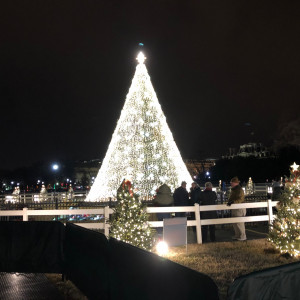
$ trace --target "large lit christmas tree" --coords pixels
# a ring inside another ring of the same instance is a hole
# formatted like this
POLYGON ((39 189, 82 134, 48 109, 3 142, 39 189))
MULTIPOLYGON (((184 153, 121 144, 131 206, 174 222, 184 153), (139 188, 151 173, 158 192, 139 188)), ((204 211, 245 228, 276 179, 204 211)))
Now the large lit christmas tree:
POLYGON ((279 249, 281 253, 287 253, 293 256, 300 256, 300 201, 299 203, 300 195, 300 171, 299 166, 294 163, 291 167, 291 172, 290 176, 286 181, 284 190, 279 201, 278 210, 277 214, 274 219, 270 229, 269 238, 272 243, 279 249))
POLYGON ((111 141, 101 167, 89 194, 86 201, 104 201, 110 198, 116 199, 116 192, 124 178, 130 179, 137 189, 141 199, 146 200, 152 199, 157 188, 164 183, 168 185, 173 190, 180 185, 181 181, 186 181, 188 186, 192 183, 192 179, 182 159, 169 128, 153 87, 144 62, 145 58, 141 51, 137 57, 138 63, 134 77, 118 122, 111 141))
POLYGON ((130 181, 124 180, 119 188, 117 192, 117 203, 114 209, 114 213, 112 216, 110 231, 110 236, 122 241, 132 244, 134 246, 147 250, 151 250, 153 243, 153 232, 148 223, 148 216, 146 212, 145 207, 140 200, 138 195, 134 193, 133 188, 130 181))

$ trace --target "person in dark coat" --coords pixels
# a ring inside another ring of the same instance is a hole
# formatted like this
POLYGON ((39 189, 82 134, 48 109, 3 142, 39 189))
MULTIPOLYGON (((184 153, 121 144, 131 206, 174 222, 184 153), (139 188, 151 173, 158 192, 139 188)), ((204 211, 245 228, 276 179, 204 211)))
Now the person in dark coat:
POLYGON ((193 206, 194 206, 195 203, 200 203, 199 196, 200 198, 201 189, 197 183, 195 182, 193 182, 190 190, 190 205, 193 206))
MULTIPOLYGON (((157 191, 157 194, 153 201, 154 206, 161 207, 173 206, 174 200, 172 196, 171 190, 169 186, 165 184, 164 184, 160 186, 157 191)), ((170 218, 170 213, 164 212, 166 213, 157 213, 158 220, 161 221, 165 218, 170 218)))
MULTIPOLYGON (((184 180, 181 184, 181 186, 176 189, 175 190, 173 195, 174 201, 174 206, 188 206, 189 204, 189 197, 188 193, 186 189, 186 183, 184 180)), ((178 212, 174 214, 177 217, 185 217, 187 213, 183 212, 178 212)))
MULTIPOLYGON (((215 192, 213 191, 212 190, 212 183, 210 182, 206 182, 205 185, 205 189, 204 191, 200 193, 200 204, 201 206, 210 205, 216 205, 217 196, 215 192)), ((202 232, 202 238, 203 242, 207 242, 207 235, 209 229, 210 238, 210 241, 213 242, 215 241, 215 225, 203 225, 201 226, 202 232)), ((204 211, 200 213, 200 218, 203 219, 212 219, 217 218, 217 214, 216 211, 204 211)))

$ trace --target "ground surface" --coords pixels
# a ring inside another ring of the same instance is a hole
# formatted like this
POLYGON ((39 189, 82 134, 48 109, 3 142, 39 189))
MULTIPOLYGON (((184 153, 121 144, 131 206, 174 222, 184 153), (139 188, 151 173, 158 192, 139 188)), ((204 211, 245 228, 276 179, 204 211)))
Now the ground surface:
POLYGON ((228 242, 210 243, 201 245, 197 244, 190 244, 186 247, 174 247, 170 249, 170 253, 167 257, 168 259, 205 274, 209 276, 214 280, 218 287, 220 296, 220 300, 226 299, 227 289, 236 277, 267 268, 281 265, 291 263, 298 260, 293 258, 285 258, 278 253, 266 239, 258 239, 240 242, 236 241, 232 242, 228 242))

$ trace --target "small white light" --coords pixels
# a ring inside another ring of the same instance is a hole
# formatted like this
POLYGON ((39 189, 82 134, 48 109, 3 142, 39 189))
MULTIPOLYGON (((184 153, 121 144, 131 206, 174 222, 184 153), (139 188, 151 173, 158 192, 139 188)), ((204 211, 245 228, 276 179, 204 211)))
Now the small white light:
POLYGON ((156 249, 157 251, 160 256, 164 256, 164 255, 168 254, 168 245, 165 241, 161 241, 157 244, 156 249))
POLYGON ((142 64, 142 62, 143 64, 146 58, 142 52, 140 52, 137 57, 136 60, 137 58, 138 62, 142 64))

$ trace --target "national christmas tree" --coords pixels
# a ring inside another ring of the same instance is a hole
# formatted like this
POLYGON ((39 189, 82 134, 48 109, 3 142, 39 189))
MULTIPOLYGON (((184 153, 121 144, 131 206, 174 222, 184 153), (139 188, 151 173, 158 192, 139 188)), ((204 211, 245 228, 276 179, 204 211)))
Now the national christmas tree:
POLYGON ((294 163, 291 167, 290 177, 286 178, 285 187, 283 192, 279 200, 278 210, 277 214, 274 219, 270 229, 269 238, 272 243, 279 249, 281 253, 287 253, 294 257, 300 256, 300 205, 299 201, 300 197, 300 171, 299 166, 294 163))
POLYGON ((124 178, 130 179, 138 190, 141 199, 146 200, 152 199, 157 188, 165 183, 173 190, 181 184, 181 181, 186 181, 188 186, 192 183, 192 179, 182 159, 169 128, 153 87, 144 62, 145 58, 141 52, 138 56, 138 63, 134 77, 118 122, 101 167, 89 194, 86 201, 107 201, 109 198, 116 199, 116 191, 124 178))
POLYGON ((117 201, 112 218, 110 230, 110 236, 122 241, 129 243, 134 246, 147 250, 151 250, 153 243, 153 232, 148 223, 148 216, 145 207, 140 200, 138 195, 134 193, 133 188, 130 181, 124 179, 117 192, 117 201))

